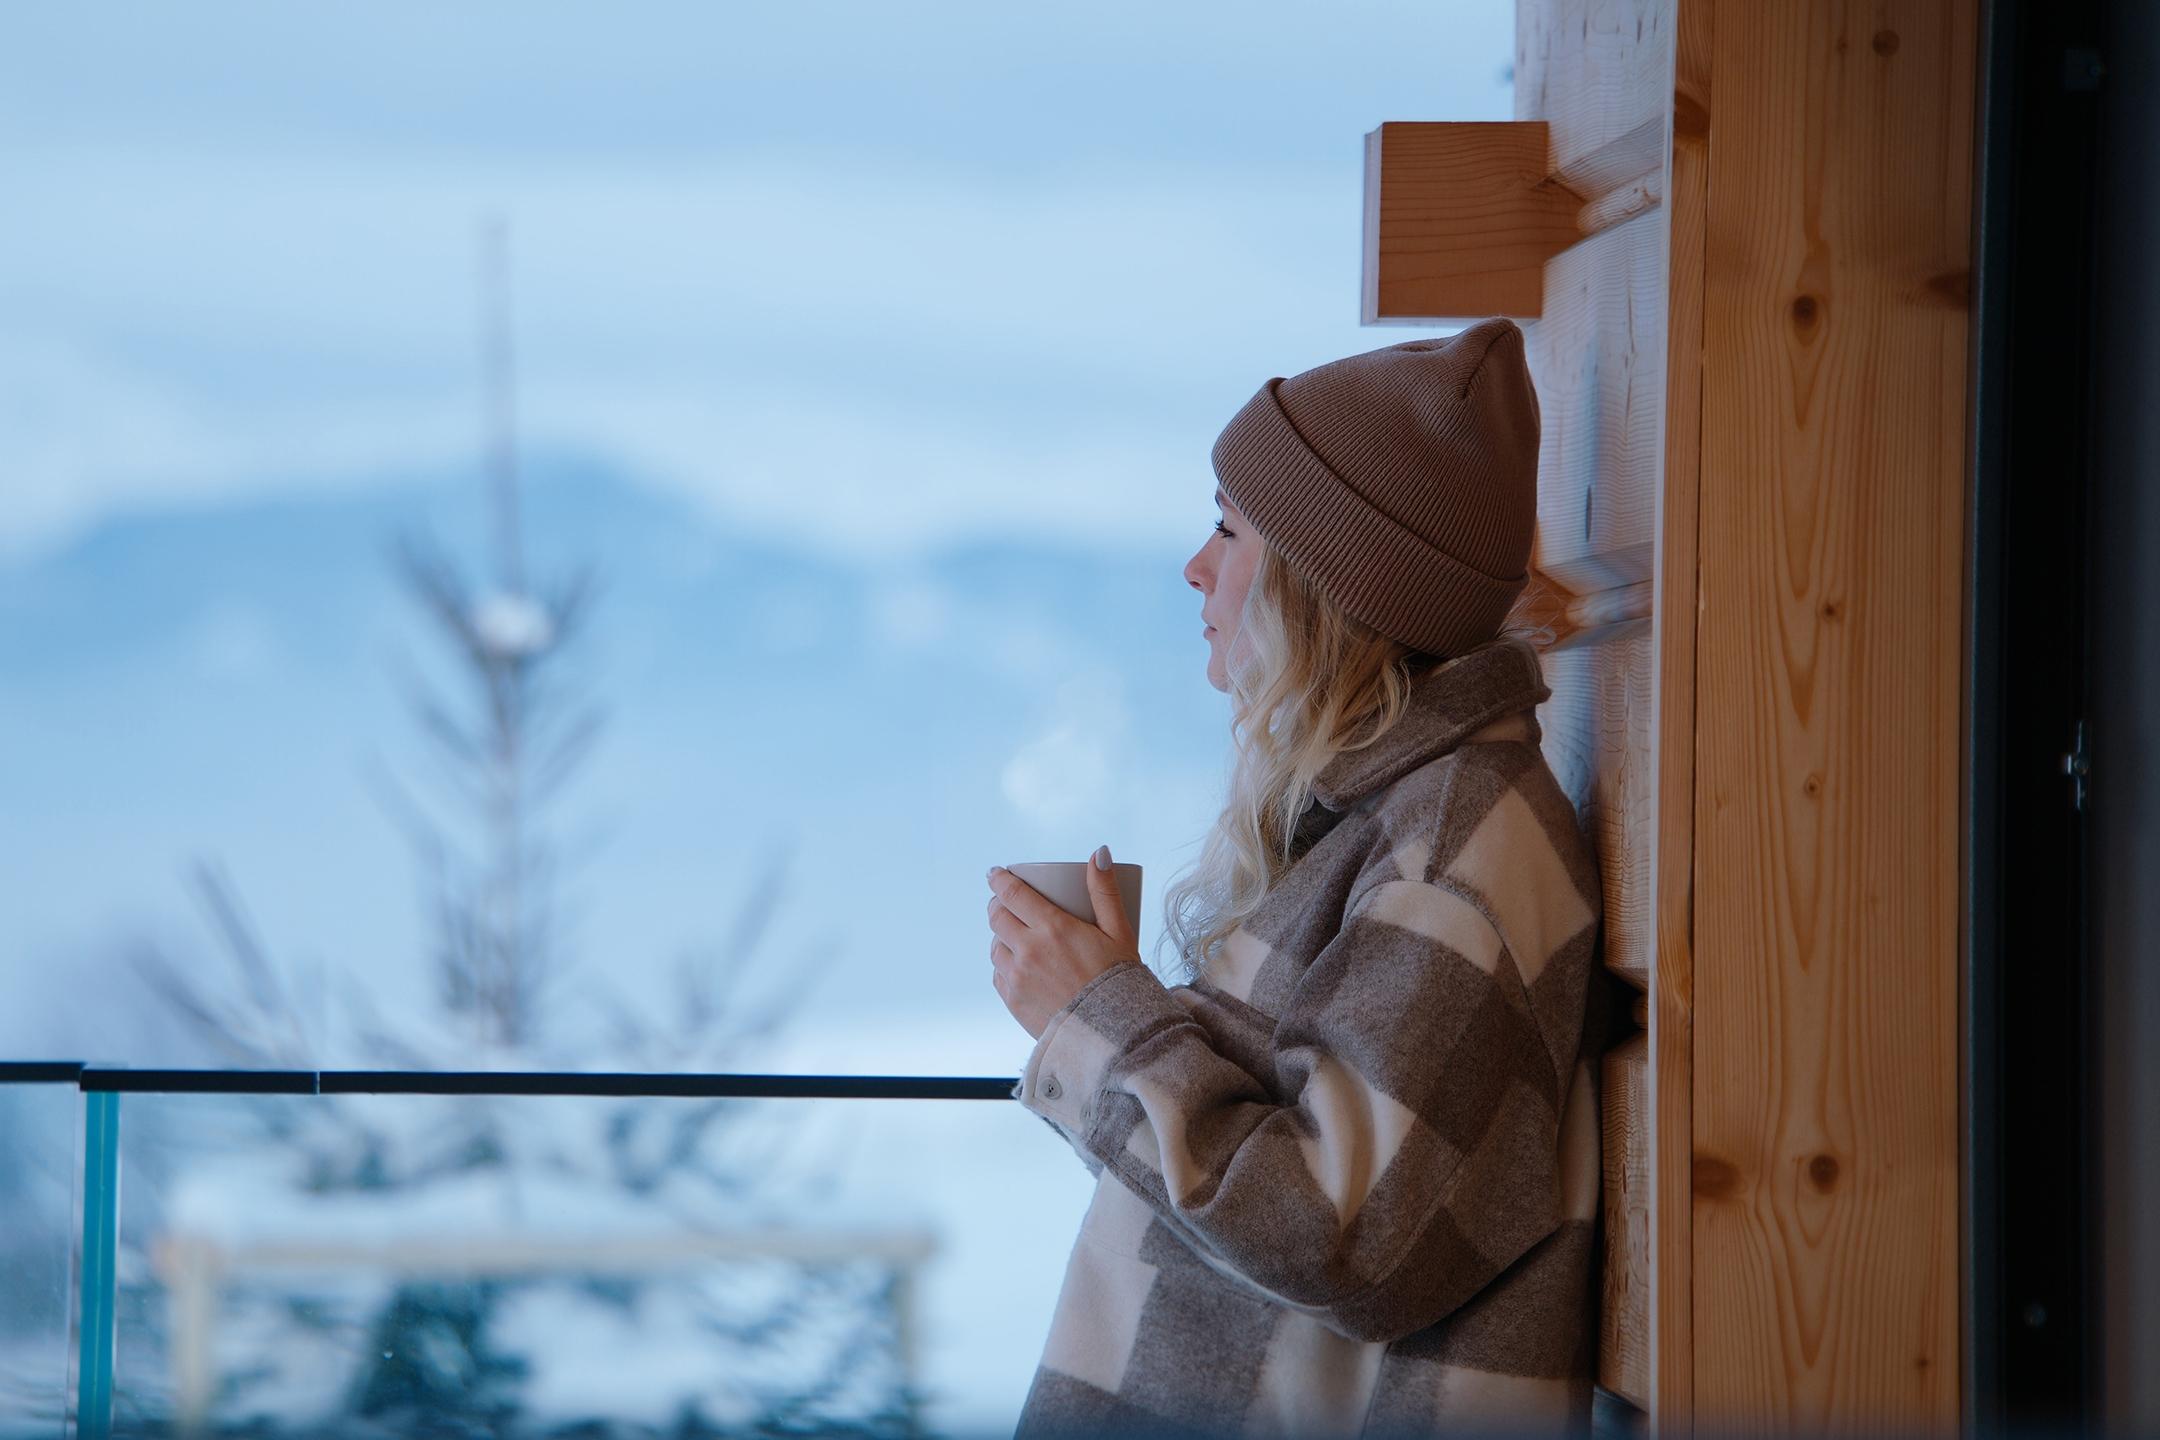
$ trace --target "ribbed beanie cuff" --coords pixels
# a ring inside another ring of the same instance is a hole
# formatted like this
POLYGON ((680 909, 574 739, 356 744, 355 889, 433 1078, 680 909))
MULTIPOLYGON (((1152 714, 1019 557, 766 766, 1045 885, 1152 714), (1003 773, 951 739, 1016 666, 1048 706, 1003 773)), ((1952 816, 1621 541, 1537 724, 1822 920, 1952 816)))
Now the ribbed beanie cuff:
POLYGON ((1353 617, 1419 652, 1451 657, 1491 639, 1524 586, 1535 507, 1537 416, 1516 326, 1501 319, 1442 341, 1412 342, 1318 368, 1292 380, 1270 379, 1234 416, 1213 445, 1212 464, 1225 493, 1258 531, 1353 617), (1303 386, 1306 405, 1327 403, 1330 439, 1369 427, 1388 440, 1360 474, 1340 475, 1302 434, 1285 403, 1284 386, 1303 386), (1472 543, 1513 562, 1511 574, 1492 575, 1449 552, 1472 543), (1469 360, 1460 380, 1450 378, 1440 363, 1449 358, 1469 360), (1437 430, 1423 453, 1403 440, 1437 430), (1513 374, 1480 374, 1490 357, 1513 374), (1395 514, 1374 501, 1373 491, 1391 498, 1395 514), (1456 357, 1434 353, 1467 341, 1456 357), (1397 516, 1406 514, 1423 521, 1417 530, 1397 516), (1420 350, 1421 369, 1402 365, 1420 350))

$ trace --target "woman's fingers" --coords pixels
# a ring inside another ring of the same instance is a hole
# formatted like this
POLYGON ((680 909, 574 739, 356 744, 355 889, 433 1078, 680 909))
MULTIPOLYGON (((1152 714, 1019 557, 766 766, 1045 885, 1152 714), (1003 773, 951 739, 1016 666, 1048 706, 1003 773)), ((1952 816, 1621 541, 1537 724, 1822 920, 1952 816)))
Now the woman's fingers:
POLYGON ((996 937, 1010 947, 1026 932, 1028 928, 1018 916, 1001 904, 993 902, 989 914, 989 924, 996 937))
POLYGON ((1000 1001, 1010 1007, 1011 1002, 1007 992, 1011 982, 1010 964, 1014 958, 1014 951, 1001 939, 994 939, 991 943, 991 984, 1000 1001))
POLYGON ((1087 887, 1098 927, 1113 939, 1129 946, 1133 941, 1113 872, 1107 866, 1110 858, 1107 845, 1099 848, 1086 870, 1087 887), (1105 863, 1100 866, 1092 862, 1097 856, 1105 863))
POLYGON ((990 873, 989 882, 995 897, 1029 928, 1044 929, 1054 925, 1058 916, 1071 917, 1014 874, 999 867, 990 873))

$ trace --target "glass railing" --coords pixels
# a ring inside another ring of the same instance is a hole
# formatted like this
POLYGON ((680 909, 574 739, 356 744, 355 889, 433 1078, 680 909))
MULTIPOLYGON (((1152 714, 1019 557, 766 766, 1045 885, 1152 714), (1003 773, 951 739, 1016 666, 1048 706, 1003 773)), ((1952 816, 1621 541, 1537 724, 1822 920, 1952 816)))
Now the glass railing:
POLYGON ((76 1066, 0 1066, 0 1164, 0 1418, 0 1435, 55 1434, 69 1409, 76 1278, 75 1259, 85 1099, 76 1084, 76 1066))
POLYGON ((9 1251, 0 1285, 0 1434, 19 1435, 602 1436, 1009 1434, 1039 1353, 1066 1253, 1091 1189, 1085 1169, 1052 1129, 1010 1101, 1010 1078, 148 1070, 76 1065, 0 1066, 0 1232, 9 1251))

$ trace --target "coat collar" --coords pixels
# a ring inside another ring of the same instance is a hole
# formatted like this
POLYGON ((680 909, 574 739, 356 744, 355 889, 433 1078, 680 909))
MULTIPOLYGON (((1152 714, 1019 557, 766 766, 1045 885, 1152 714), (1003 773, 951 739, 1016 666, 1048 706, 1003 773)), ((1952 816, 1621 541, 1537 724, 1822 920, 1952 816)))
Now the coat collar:
MULTIPOLYGON (((1369 745, 1338 752, 1321 770, 1311 786, 1311 796, 1331 811, 1340 811, 1460 744, 1473 733, 1548 699, 1552 691, 1543 683, 1537 651, 1529 642, 1510 636, 1498 638, 1430 668, 1413 679, 1408 705, 1391 726, 1369 745)), ((1534 714, 1527 714, 1519 726, 1521 736, 1536 744, 1541 734, 1534 714)))

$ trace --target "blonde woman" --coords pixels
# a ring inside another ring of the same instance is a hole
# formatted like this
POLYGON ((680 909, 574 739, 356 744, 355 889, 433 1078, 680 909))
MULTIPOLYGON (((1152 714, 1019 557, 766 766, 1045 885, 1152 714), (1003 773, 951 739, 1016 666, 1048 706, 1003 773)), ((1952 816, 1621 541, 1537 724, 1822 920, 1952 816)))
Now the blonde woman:
POLYGON ((1533 706, 1548 696, 1535 648, 1507 625, 1528 579, 1540 417, 1517 326, 1496 318, 1446 338, 1387 346, 1263 385, 1213 447, 1221 521, 1183 573, 1200 595, 1211 684, 1231 695, 1231 792, 1193 871, 1168 888, 1164 915, 1181 973, 1169 984, 1140 959, 1100 849, 1089 872, 1098 924, 1075 920, 1002 867, 990 871, 993 987, 1036 1042, 1013 1093, 1070 1141, 1096 1179, 1021 1419, 1020 1433, 1375 1435, 1587 1426, 1595 1336, 1593 1263, 1599 1182, 1593 964, 1601 891, 1575 812, 1544 761, 1533 706))

